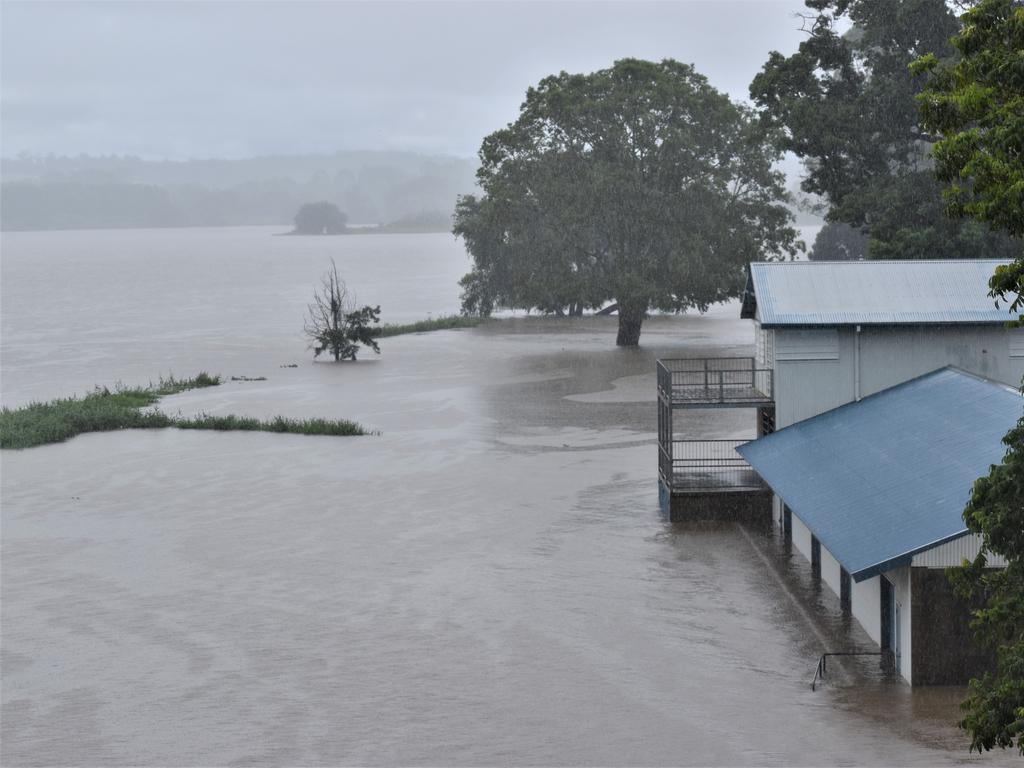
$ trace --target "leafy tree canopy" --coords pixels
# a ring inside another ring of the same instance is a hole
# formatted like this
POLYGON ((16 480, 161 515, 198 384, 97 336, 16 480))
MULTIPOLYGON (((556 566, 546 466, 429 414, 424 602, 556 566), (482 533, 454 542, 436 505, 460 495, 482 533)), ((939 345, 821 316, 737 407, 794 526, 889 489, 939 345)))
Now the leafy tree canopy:
POLYGON ((772 168, 779 154, 752 116, 715 89, 691 67, 669 59, 658 63, 627 58, 593 74, 554 74, 529 90, 517 121, 483 139, 477 180, 485 194, 460 198, 453 231, 464 238, 475 264, 463 281, 465 311, 487 313, 497 306, 555 311, 616 301, 619 307, 618 345, 638 344, 642 320, 648 310, 678 311, 706 306, 735 295, 742 289, 745 263, 795 252, 795 231, 791 226, 782 176, 772 168))
POLYGON ((323 235, 340 234, 346 232, 347 217, 335 204, 325 201, 303 204, 295 217, 295 233, 323 235))
POLYGON ((969 530, 982 536, 984 545, 974 562, 950 573, 954 583, 964 596, 984 599, 984 607, 976 611, 972 626, 981 641, 996 647, 997 672, 971 681, 969 697, 962 704, 966 715, 961 724, 971 734, 971 747, 979 751, 1016 746, 1024 756, 1024 421, 1023 417, 1004 439, 1008 449, 1002 464, 993 467, 990 474, 976 481, 971 500, 963 515, 969 530), (989 557, 994 554, 1005 557, 1007 568, 987 569, 989 557))
MULTIPOLYGON (((956 217, 967 216, 1018 237, 1024 237, 1024 42, 1024 4, 1018 0, 983 0, 971 4, 961 18, 964 27, 951 41, 960 57, 942 62, 936 55, 926 55, 913 63, 913 72, 932 76, 919 98, 922 125, 941 137, 933 149, 937 175, 947 186, 944 193, 950 215, 956 217)), ((999 268, 991 283, 994 293, 1011 301, 1011 311, 1024 311, 1024 248, 1018 240, 1015 264, 999 268)))
POLYGON ((796 53, 787 57, 775 51, 751 84, 751 93, 766 124, 779 130, 780 148, 803 158, 806 174, 801 188, 826 199, 828 219, 864 229, 870 236, 871 258, 950 258, 1001 257, 1015 252, 1015 246, 1005 237, 991 232, 986 224, 945 218, 930 156, 933 139, 920 125, 916 97, 923 85, 923 77, 910 73, 909 64, 927 54, 943 60, 955 55, 948 39, 959 30, 959 21, 943 0, 807 0, 809 34, 796 53))
POLYGON ((868 257, 868 239, 859 229, 841 222, 828 222, 819 231, 808 256, 809 260, 832 261, 860 260, 868 257))
MULTIPOLYGON (((978 0, 968 5, 961 19, 962 29, 951 41, 960 57, 942 62, 936 55, 924 55, 911 66, 916 74, 931 74, 930 82, 918 98, 923 126, 941 137, 934 148, 936 176, 946 184, 947 212, 954 217, 969 217, 1015 236, 1016 258, 1010 265, 999 267, 990 284, 993 296, 1009 301, 1013 312, 1024 308, 1024 255, 1019 238, 1024 236, 1024 4, 1018 0, 978 0)), ((992 467, 989 474, 977 481, 963 517, 970 531, 982 535, 982 548, 973 562, 951 572, 951 577, 961 594, 983 602, 975 612, 972 626, 981 641, 996 648, 996 672, 971 681, 970 694, 961 706, 966 713, 961 725, 971 733, 971 749, 1016 748, 1024 755, 1024 417, 1003 439, 1008 448, 1002 463, 992 467), (992 554, 1005 557, 1007 568, 987 569, 992 554)))

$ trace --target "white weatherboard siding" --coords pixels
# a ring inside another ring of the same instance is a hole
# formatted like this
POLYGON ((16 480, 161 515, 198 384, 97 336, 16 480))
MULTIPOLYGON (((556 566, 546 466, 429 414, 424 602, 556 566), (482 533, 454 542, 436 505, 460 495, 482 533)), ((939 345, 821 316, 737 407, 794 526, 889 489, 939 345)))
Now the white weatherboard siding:
MULTIPOLYGON (((1024 331, 992 325, 976 326, 864 326, 859 334, 860 394, 865 397, 948 365, 1012 386, 1019 386, 1024 375, 1024 331)), ((774 328, 776 425, 781 428, 853 401, 856 395, 858 333, 853 327, 817 330, 774 328)))
MULTIPOLYGON (((982 540, 981 536, 976 534, 965 534, 965 535, 939 546, 913 556, 912 566, 916 567, 935 568, 945 568, 961 565, 964 560, 973 560, 979 552, 982 540)), ((992 567, 1006 567, 1007 563, 1004 557, 989 555, 987 559, 988 565, 992 567)))
POLYGON ((774 368, 775 360, 775 353, 774 330, 762 328, 759 322, 755 321, 755 368, 770 370, 774 368))
POLYGON ((834 329, 786 329, 778 335, 775 348, 775 356, 777 361, 798 361, 837 360, 839 356, 838 330, 834 329))

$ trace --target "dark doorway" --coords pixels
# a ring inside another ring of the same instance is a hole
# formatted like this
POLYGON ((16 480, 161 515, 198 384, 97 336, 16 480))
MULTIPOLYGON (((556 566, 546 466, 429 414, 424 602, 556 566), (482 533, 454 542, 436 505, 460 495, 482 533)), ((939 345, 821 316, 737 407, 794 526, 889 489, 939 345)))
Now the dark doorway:
POLYGON ((819 540, 814 536, 812 534, 811 541, 811 560, 812 574, 815 580, 820 580, 821 576, 821 548, 819 540))
POLYGON ((852 609, 852 582, 850 574, 843 568, 840 569, 840 598, 841 608, 844 614, 850 614, 852 609))

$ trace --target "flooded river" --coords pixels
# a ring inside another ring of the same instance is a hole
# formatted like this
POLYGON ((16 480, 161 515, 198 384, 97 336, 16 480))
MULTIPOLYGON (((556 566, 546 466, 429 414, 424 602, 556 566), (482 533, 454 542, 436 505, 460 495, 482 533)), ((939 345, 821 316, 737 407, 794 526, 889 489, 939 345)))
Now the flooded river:
MULTIPOLYGON (((375 437, 331 438, 265 434, 139 431, 79 436, 67 443, 2 454, 2 764, 7 765, 521 765, 936 765, 975 761, 954 725, 962 689, 913 690, 865 663, 837 664, 826 687, 812 693, 808 684, 820 652, 869 646, 865 635, 845 623, 831 594, 813 589, 807 564, 788 554, 768 531, 733 524, 672 526, 658 513, 653 365, 657 356, 748 354, 753 333, 734 304, 701 316, 651 319, 636 350, 614 348, 614 318, 560 320, 513 318, 474 329, 384 339, 383 354, 351 364, 313 363, 299 334, 310 289, 332 255, 362 302, 380 304, 385 322, 455 311, 466 255, 447 235, 275 239, 266 228, 246 229, 4 234, 2 265, 2 389, 7 405, 88 390, 93 384, 142 383, 166 373, 260 377, 164 399, 165 411, 352 418, 382 433, 375 437)), ((742 421, 704 418, 704 429, 743 435, 742 421)), ((1015 764, 1012 754, 980 759, 980 763, 1015 764)))

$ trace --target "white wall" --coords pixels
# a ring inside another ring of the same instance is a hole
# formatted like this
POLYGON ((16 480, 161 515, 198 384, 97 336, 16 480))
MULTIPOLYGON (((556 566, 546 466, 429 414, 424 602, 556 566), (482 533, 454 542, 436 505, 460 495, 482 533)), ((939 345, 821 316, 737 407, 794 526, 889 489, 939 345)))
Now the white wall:
MULTIPOLYGON (((1012 386, 1019 386, 1024 375, 1024 331, 1006 329, 996 326, 898 326, 879 328, 864 326, 860 334, 860 395, 864 397, 947 365, 951 365, 1012 386)), ((856 333, 853 327, 810 332, 805 329, 778 328, 774 330, 776 425, 781 428, 852 401, 856 395, 856 333), (835 334, 834 345, 826 334, 835 334)))
POLYGON ((881 640, 880 609, 880 590, 879 577, 876 576, 861 582, 853 582, 852 587, 852 613, 875 644, 880 644, 881 640))
MULTIPOLYGON (((894 598, 900 607, 900 662, 899 673, 907 682, 911 682, 912 664, 911 584, 909 567, 891 569, 882 576, 876 576, 861 582, 851 582, 851 614, 877 646, 881 644, 881 589, 880 578, 887 578, 893 585, 894 598)), ((821 548, 822 568, 822 580, 838 599, 841 592, 841 564, 823 544, 821 548)), ((793 546, 802 554, 809 564, 811 556, 811 531, 794 513, 792 520, 793 546)))
POLYGON ((804 557, 809 563, 811 558, 811 532, 794 513, 792 516, 792 541, 794 546, 804 557))
POLYGON ((821 575, 822 579, 835 595, 841 596, 841 566, 831 553, 822 544, 821 551, 821 575))

